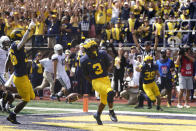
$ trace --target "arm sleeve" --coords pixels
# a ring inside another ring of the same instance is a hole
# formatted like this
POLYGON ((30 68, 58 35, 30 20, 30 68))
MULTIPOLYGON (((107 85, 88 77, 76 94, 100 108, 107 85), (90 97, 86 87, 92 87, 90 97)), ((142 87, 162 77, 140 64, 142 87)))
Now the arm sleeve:
POLYGON ((58 55, 57 54, 53 54, 55 55, 52 55, 52 60, 54 60, 58 59, 58 55))
POLYGON ((31 31, 27 30, 24 35, 22 39, 17 46, 17 50, 20 50, 24 45, 28 39, 30 37, 28 37, 30 32, 31 31))
POLYGON ((106 67, 109 67, 111 64, 112 60, 109 56, 105 51, 103 51, 104 57, 104 59, 106 67))
POLYGON ((171 59, 171 63, 170 68, 175 68, 175 65, 173 61, 171 59))

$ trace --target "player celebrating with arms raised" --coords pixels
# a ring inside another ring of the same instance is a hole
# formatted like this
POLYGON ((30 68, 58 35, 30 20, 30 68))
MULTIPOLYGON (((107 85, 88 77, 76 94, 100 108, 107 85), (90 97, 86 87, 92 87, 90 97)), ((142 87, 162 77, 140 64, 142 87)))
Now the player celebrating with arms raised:
POLYGON ((156 83, 155 82, 156 75, 158 75, 159 77, 158 66, 155 64, 153 64, 153 60, 152 56, 147 55, 146 57, 145 55, 144 62, 145 62, 142 67, 138 71, 142 72, 141 73, 140 75, 142 76, 143 84, 143 88, 146 94, 150 99, 151 101, 155 101, 156 99, 157 103, 157 110, 163 111, 162 110, 160 107, 161 100, 160 97, 160 92, 158 87, 156 83))
POLYGON ((87 54, 80 59, 80 64, 81 70, 82 70, 85 77, 88 81, 92 83, 92 86, 96 92, 97 91, 100 95, 100 102, 97 113, 93 116, 96 120, 98 125, 102 125, 102 121, 101 121, 100 117, 105 106, 108 102, 109 110, 109 115, 112 121, 116 122, 118 121, 113 109, 113 98, 115 94, 112 89, 111 86, 110 80, 108 74, 108 70, 109 70, 111 65, 111 61, 109 57, 105 51, 98 51, 97 43, 96 43, 94 39, 87 39, 84 43, 83 47, 84 47, 86 53, 87 54))
POLYGON ((36 25, 32 21, 29 25, 29 26, 23 37, 22 37, 22 33, 16 30, 14 30, 11 34, 13 42, 14 41, 11 46, 11 48, 9 52, 9 56, 14 67, 14 76, 13 81, 17 89, 18 94, 22 97, 22 101, 16 105, 16 106, 13 112, 10 112, 9 117, 8 115, 7 120, 14 124, 20 124, 16 119, 16 114, 18 114, 25 106, 29 101, 35 98, 35 95, 31 84, 27 74, 27 62, 28 62, 25 49, 24 46, 27 41, 29 38, 29 34, 34 25, 36 25), (22 38, 22 40, 20 39, 22 38))

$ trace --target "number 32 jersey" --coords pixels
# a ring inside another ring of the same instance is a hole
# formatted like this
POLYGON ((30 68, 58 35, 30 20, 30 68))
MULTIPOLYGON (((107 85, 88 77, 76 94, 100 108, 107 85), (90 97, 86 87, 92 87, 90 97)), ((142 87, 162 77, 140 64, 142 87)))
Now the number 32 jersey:
POLYGON ((110 65, 111 60, 105 51, 99 51, 97 57, 92 59, 87 56, 89 55, 86 55, 82 57, 81 56, 80 63, 80 67, 85 76, 87 76, 91 78, 92 79, 100 78, 103 77, 108 76, 108 72, 107 70, 110 65))
POLYGON ((148 64, 144 64, 141 69, 142 69, 141 74, 140 74, 142 78, 144 84, 148 84, 154 82, 155 78, 156 74, 155 76, 157 69, 158 71, 158 65, 154 64, 152 64, 151 68, 148 64))

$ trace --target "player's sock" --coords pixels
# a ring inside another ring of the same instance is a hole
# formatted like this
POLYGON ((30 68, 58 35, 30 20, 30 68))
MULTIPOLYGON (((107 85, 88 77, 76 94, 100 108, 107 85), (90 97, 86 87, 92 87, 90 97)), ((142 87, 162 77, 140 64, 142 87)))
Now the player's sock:
POLYGON ((118 121, 116 116, 114 112, 114 110, 109 110, 109 115, 112 121, 117 122, 118 121))
POLYGON ((101 114, 102 113, 97 112, 97 113, 92 116, 96 119, 98 125, 103 125, 103 124, 100 118, 101 114))

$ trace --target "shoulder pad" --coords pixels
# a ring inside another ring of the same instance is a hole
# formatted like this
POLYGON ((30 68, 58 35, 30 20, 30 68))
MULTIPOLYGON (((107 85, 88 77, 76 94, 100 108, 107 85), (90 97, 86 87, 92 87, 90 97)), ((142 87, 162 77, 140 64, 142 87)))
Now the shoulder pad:
POLYGON ((53 54, 52 56, 52 60, 58 59, 58 55, 57 54, 53 54))

